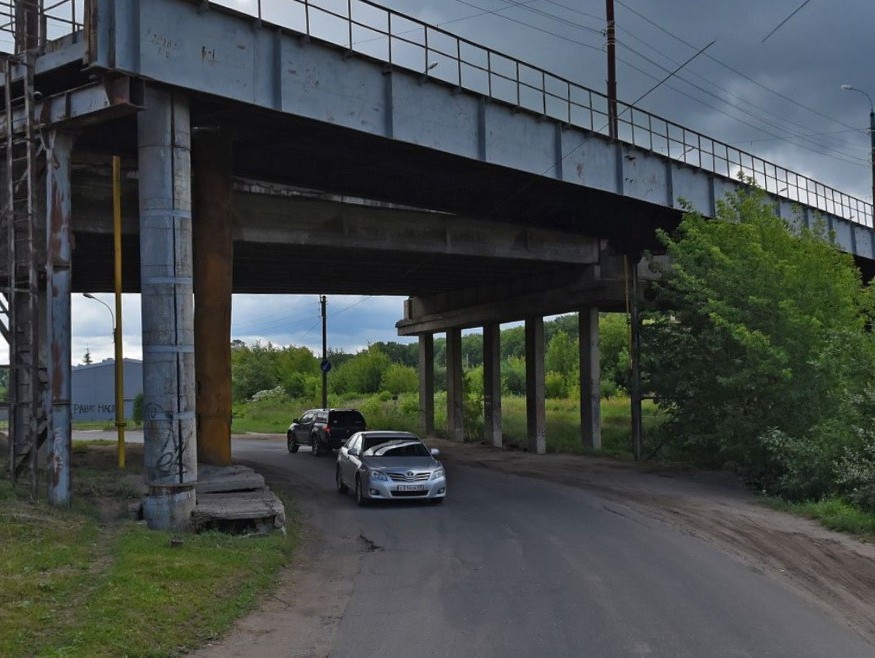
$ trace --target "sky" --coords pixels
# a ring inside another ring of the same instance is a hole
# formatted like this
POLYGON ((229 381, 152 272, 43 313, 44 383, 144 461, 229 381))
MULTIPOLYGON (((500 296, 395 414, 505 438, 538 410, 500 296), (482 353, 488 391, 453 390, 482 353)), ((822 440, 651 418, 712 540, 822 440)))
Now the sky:
MULTIPOLYGON (((866 0, 615 0, 618 99, 808 176, 870 202, 872 198, 868 124, 870 101, 863 93, 841 90, 841 84, 851 84, 875 99, 875 1, 866 0)), ((384 5, 604 93, 606 71, 605 0, 382 0, 384 5)), ((322 352, 318 295, 265 297, 234 295, 231 337, 248 342, 303 345, 322 352)), ((329 347, 354 352, 376 341, 399 340, 393 326, 402 315, 403 298, 334 296, 328 298, 329 347)), ((78 365, 87 349, 96 362, 113 354, 110 313, 97 302, 76 295, 73 304, 73 358, 78 365)), ((125 295, 123 317, 125 356, 140 359, 139 296, 125 295)), ((292 0, 260 0, 264 11, 283 12, 292 0)), ((240 11, 254 11, 255 0, 222 0, 240 11)), ((341 10, 348 0, 310 0, 341 10)), ((112 306, 112 295, 97 296, 112 306)))

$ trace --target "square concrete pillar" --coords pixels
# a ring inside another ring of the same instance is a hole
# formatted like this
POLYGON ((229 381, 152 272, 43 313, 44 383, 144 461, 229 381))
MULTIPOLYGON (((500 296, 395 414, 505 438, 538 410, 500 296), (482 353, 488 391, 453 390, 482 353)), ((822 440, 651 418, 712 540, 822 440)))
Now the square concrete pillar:
POLYGON ((581 441, 584 448, 597 450, 601 449, 600 410, 600 359, 599 336, 599 310, 592 307, 579 311, 579 357, 580 389, 580 425, 581 441))
POLYGON ((232 223, 232 136, 230 131, 219 129, 199 129, 192 138, 192 170, 194 182, 192 234, 193 262, 194 317, 197 438, 198 462, 226 467, 231 464, 231 418, 232 414, 231 357, 232 270, 233 258, 232 223))
POLYGON ((461 329, 455 328, 447 330, 446 335, 447 399, 447 426, 449 440, 464 442, 463 401, 463 383, 461 349, 461 329))
POLYGON ((56 506, 68 506, 71 502, 72 483, 71 478, 72 439, 71 392, 72 367, 71 340, 72 243, 72 193, 71 184, 73 135, 53 130, 47 135, 48 157, 53 166, 46 167, 47 266, 46 281, 47 312, 45 319, 49 342, 47 370, 49 394, 46 398, 47 440, 47 456, 46 460, 49 502, 56 506))
POLYGON ((525 320, 525 333, 526 393, 528 448, 531 453, 546 454, 545 392, 545 356, 544 325, 542 317, 530 317, 525 320))
POLYGON ((424 437, 434 435, 434 339, 432 334, 421 334, 419 338, 419 351, 418 355, 419 361, 419 423, 420 431, 424 437))
POLYGON ((503 443, 502 422, 502 392, 500 370, 500 324, 494 323, 483 327, 483 369, 485 438, 497 447, 502 447, 503 443))

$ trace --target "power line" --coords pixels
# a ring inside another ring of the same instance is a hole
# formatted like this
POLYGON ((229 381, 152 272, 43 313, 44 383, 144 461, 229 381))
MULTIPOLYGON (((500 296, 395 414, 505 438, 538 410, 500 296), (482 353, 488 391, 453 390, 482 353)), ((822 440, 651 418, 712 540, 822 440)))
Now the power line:
MULTIPOLYGON (((707 59, 723 67, 734 74, 770 93, 796 106, 806 110, 820 117, 848 128, 854 127, 781 93, 755 79, 712 55, 706 54, 707 59)), ((698 47, 687 41, 628 5, 621 0, 614 0, 630 12, 654 27, 687 47, 694 49, 698 47)))
POLYGON ((811 0, 804 0, 804 2, 780 23, 768 34, 762 39, 761 43, 765 42, 766 40, 774 34, 790 20, 797 13, 807 5, 811 0))

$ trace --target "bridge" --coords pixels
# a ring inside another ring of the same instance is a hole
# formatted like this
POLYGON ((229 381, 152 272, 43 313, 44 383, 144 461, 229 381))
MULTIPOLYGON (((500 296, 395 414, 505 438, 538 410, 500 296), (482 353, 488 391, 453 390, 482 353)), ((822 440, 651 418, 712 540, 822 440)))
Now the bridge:
POLYGON ((121 289, 142 294, 147 520, 155 527, 171 527, 191 512, 198 462, 230 463, 230 318, 232 293, 332 293, 408 295, 398 332, 419 337, 421 421, 425 433, 434 431, 433 335, 447 332, 448 432, 456 440, 463 439, 461 330, 483 327, 486 430, 489 441, 501 445, 499 323, 526 320, 529 449, 545 451, 543 316, 579 312, 581 332, 581 441, 599 448, 598 311, 621 309, 635 300, 643 250, 659 248, 654 231, 678 225, 682 198, 708 217, 724 195, 751 180, 771 196, 780 215, 804 223, 821 217, 866 273, 875 262, 872 204, 620 101, 617 105, 617 131, 612 135, 605 95, 366 0, 250 2, 191 0, 62 0, 56 3, 0 2, 6 22, 3 193, 0 326, 11 350, 10 416, 13 470, 37 463, 44 445, 51 501, 66 505, 70 495, 70 294, 121 289))

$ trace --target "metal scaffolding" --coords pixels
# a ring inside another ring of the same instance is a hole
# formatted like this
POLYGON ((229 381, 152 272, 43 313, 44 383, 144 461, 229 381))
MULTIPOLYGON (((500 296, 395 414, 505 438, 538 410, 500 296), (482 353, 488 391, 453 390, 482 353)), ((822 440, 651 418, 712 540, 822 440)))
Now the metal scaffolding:
POLYGON ((0 29, 12 36, 13 51, 1 54, 4 79, 4 119, 2 209, 0 213, 0 275, 0 330, 9 347, 6 406, 8 422, 10 475, 14 480, 29 471, 33 495, 37 492, 38 451, 46 438, 47 418, 45 404, 47 392, 47 375, 42 352, 41 337, 40 292, 45 286, 45 226, 39 219, 38 175, 44 165, 44 151, 35 120, 34 61, 45 35, 46 21, 42 1, 25 0, 0 4, 4 22, 0 29))

